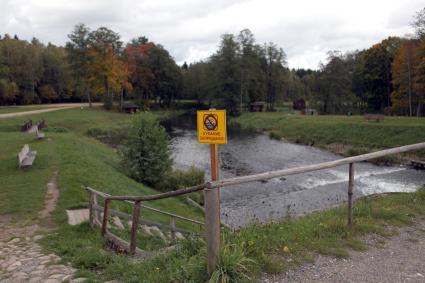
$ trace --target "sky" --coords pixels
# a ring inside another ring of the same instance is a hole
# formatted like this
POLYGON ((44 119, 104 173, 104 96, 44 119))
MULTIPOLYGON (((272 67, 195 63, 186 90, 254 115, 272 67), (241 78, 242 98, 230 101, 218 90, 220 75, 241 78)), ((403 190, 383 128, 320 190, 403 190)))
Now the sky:
POLYGON ((225 33, 238 34, 240 30, 247 28, 252 31, 258 43, 273 42, 283 48, 287 55, 289 68, 308 68, 317 69, 320 62, 326 62, 327 52, 331 50, 338 50, 343 52, 367 48, 389 36, 404 36, 412 32, 410 25, 416 12, 425 7, 425 0, 258 0, 80 0, 0 0, 0 34, 7 33, 11 35, 17 34, 19 38, 30 40, 33 36, 45 43, 50 42, 57 45, 65 44, 67 37, 76 23, 84 23, 93 30, 103 25, 120 34, 124 42, 142 35, 147 36, 150 40, 163 45, 179 64, 194 62, 207 58, 217 50, 221 35, 225 33))

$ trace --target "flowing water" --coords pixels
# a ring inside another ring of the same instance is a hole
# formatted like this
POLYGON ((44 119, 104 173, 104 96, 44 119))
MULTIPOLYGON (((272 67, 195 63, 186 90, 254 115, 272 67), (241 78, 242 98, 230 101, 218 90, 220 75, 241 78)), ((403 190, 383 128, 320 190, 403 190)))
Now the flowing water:
MULTIPOLYGON (((273 179, 266 182, 255 182, 241 185, 237 185, 221 189, 221 203, 222 221, 236 228, 254 222, 264 222, 276 220, 289 214, 297 215, 331 207, 346 201, 347 197, 348 175, 348 165, 302 174, 273 179)), ((312 147, 294 144, 282 141, 273 140, 264 135, 249 135, 229 132, 228 143, 219 147, 220 155, 220 179, 226 178, 319 163, 339 159, 341 156, 312 147)), ((416 170, 401 166, 383 167, 364 162, 355 164, 355 181, 354 198, 370 194, 390 192, 411 192, 425 185, 425 171, 416 170)), ((168 126, 172 140, 172 152, 176 167, 185 168, 193 166, 206 170, 208 179, 210 170, 209 145, 198 144, 195 127, 195 118, 184 116, 184 121, 175 122, 168 126)))

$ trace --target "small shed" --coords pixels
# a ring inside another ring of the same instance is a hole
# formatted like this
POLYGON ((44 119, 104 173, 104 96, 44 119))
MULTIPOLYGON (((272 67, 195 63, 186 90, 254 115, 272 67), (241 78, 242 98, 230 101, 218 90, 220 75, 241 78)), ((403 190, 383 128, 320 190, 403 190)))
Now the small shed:
POLYGON ((258 102, 251 102, 249 106, 249 111, 252 112, 263 112, 264 109, 266 105, 266 103, 261 101, 256 101, 258 102))
POLYGON ((293 110, 304 110, 306 108, 306 104, 305 100, 301 98, 301 99, 294 100, 293 103, 293 110))
POLYGON ((137 104, 131 103, 125 103, 123 106, 123 111, 127 113, 134 113, 139 111, 140 109, 140 108, 137 104))

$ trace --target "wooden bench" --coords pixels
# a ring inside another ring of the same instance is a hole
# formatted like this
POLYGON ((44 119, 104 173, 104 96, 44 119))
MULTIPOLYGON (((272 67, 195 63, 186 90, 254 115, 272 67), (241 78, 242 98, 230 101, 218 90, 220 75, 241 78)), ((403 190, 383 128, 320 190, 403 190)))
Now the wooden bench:
POLYGON ((18 155, 19 167, 21 168, 25 168, 30 167, 33 163, 35 159, 37 152, 35 151, 30 151, 28 144, 25 144, 22 149, 19 153, 18 155))
POLYGON ((40 131, 39 130, 38 126, 36 130, 36 135, 38 140, 44 139, 45 135, 46 134, 40 131))
POLYGON ((28 131, 32 126, 32 120, 29 120, 25 122, 21 127, 21 131, 24 132, 28 131))
POLYGON ((37 123, 37 126, 39 130, 40 130, 46 127, 45 120, 43 119, 41 120, 37 123))
POLYGON ((382 114, 364 114, 364 118, 368 121, 373 121, 378 122, 383 121, 385 116, 382 114))

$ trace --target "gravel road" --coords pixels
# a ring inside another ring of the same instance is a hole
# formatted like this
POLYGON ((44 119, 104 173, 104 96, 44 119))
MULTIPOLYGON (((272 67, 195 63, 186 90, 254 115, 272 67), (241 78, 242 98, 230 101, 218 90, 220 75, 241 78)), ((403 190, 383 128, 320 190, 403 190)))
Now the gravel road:
POLYGON ((394 236, 390 238, 386 238, 376 235, 370 235, 364 238, 369 247, 368 251, 362 252, 351 251, 349 259, 339 259, 323 256, 318 256, 314 264, 307 264, 281 275, 266 275, 259 281, 264 283, 287 282, 425 282, 425 219, 416 221, 415 225, 398 229, 398 233, 394 236))
MULTIPOLYGON (((29 115, 42 113, 60 110, 64 109, 75 108, 84 107, 88 107, 88 103, 64 103, 60 104, 54 104, 44 105, 47 107, 44 109, 34 110, 19 112, 0 114, 0 119, 4 118, 8 118, 24 116, 29 115)), ((93 107, 94 106, 102 105, 100 103, 93 103, 93 107)))

